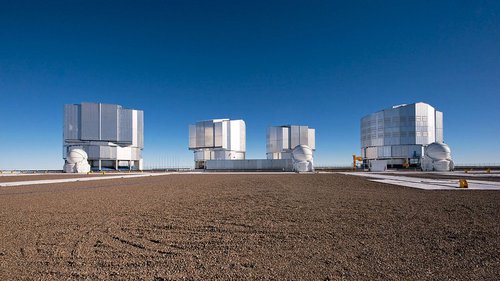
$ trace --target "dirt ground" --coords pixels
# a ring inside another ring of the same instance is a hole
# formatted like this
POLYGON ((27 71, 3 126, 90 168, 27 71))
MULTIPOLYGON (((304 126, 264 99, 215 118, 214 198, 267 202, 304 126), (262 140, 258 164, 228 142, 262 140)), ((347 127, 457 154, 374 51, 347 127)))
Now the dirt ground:
POLYGON ((130 179, 0 188, 0 280, 211 280, 215 279, 336 280, 497 280, 500 275, 500 191, 427 191, 370 182, 363 178, 336 174, 294 175, 210 175, 173 175, 130 179))

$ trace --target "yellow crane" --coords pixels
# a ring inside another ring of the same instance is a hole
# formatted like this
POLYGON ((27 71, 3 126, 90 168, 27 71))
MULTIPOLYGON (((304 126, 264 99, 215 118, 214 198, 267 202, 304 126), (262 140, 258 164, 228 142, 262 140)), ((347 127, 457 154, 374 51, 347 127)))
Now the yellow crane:
POLYGON ((363 161, 363 158, 360 156, 352 155, 353 157, 353 166, 352 168, 354 172, 356 169, 356 161, 363 161))

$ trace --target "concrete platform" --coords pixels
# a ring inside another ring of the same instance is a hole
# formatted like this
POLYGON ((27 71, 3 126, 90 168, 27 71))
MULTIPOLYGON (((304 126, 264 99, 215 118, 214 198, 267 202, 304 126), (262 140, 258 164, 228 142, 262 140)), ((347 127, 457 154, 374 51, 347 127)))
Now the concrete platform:
MULTIPOLYGON (((473 171, 466 173, 463 171, 441 172, 433 172, 411 171, 392 171, 388 170, 390 171, 381 172, 379 173, 388 174, 392 174, 397 176, 412 175, 416 175, 421 174, 423 173, 432 175, 433 174, 443 176, 453 176, 458 177, 456 176, 473 177, 479 177, 483 178, 487 177, 496 178, 500 178, 500 172, 498 171, 491 171, 491 173, 488 173, 484 171, 473 171)), ((372 172, 376 174, 378 172, 372 172)))
POLYGON ((117 179, 134 178, 154 176, 158 176, 165 175, 173 173, 139 173, 135 174, 125 173, 127 174, 122 174, 109 176, 89 177, 82 178, 77 176, 63 179, 52 179, 42 180, 24 181, 6 182, 0 183, 0 187, 18 186, 29 185, 54 184, 61 183, 77 182, 90 181, 104 180, 117 179))
MULTIPOLYGON (((197 171, 193 172, 174 172, 152 173, 115 173, 112 175, 107 176, 91 177, 82 177, 77 175, 59 174, 60 175, 68 175, 68 178, 60 179, 32 180, 28 181, 24 180, 20 181, 0 182, 0 187, 20 186, 29 185, 55 184, 62 183, 80 182, 117 179, 138 178, 142 177, 157 176, 161 176, 177 174, 196 175, 211 175, 215 174, 224 175, 268 175, 272 174, 279 175, 287 174, 292 175, 299 174, 294 172, 217 172, 213 171, 207 172, 202 172, 197 171)), ((303 174, 308 174, 312 175, 314 173, 300 173, 303 174)), ((34 175, 47 175, 45 174, 31 174, 34 175)))
MULTIPOLYGON (((459 180, 455 179, 445 180, 430 179, 426 178, 406 177, 403 175, 390 175, 377 173, 359 172, 347 172, 343 174, 370 178, 370 181, 390 184, 421 189, 426 190, 500 190, 500 182, 496 182, 473 180, 468 180, 468 188, 459 188, 459 180)), ((458 174, 454 173, 452 174, 455 176, 458 174)), ((439 174, 443 176, 443 173, 439 174)))

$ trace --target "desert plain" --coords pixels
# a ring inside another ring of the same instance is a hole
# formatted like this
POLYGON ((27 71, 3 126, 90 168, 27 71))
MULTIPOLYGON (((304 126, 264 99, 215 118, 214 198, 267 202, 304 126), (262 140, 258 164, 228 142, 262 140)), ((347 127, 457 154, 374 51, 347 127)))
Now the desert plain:
POLYGON ((150 177, 22 186, 0 187, 0 280, 268 280, 497 280, 500 275, 500 191, 431 191, 371 182, 365 178, 334 173, 314 174, 208 174, 178 174, 150 177))

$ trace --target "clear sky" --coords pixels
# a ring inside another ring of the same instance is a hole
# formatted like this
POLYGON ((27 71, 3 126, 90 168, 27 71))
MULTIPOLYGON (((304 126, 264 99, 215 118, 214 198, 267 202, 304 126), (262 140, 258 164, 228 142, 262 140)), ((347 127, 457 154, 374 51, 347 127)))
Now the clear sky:
POLYGON ((215 118, 245 119, 247 127, 247 158, 265 158, 266 128, 271 125, 302 124, 316 128, 317 149, 314 162, 324 165, 349 164, 352 154, 360 152, 359 123, 362 116, 400 103, 427 102, 444 112, 444 135, 457 163, 500 163, 500 1, 237 1, 98 1, 0 1, 0 169, 62 169, 62 117, 64 103, 96 102, 121 104, 125 107, 145 110, 145 164, 168 163, 192 164, 192 154, 188 149, 188 124, 201 120, 215 118))

